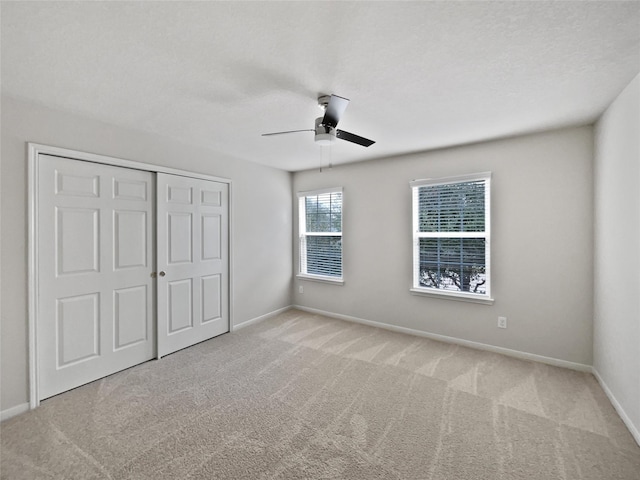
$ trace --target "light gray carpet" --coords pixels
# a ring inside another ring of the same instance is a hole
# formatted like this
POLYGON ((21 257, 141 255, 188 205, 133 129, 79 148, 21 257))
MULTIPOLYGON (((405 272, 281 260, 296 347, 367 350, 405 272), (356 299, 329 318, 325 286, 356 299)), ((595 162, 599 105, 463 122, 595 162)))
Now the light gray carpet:
POLYGON ((142 365, 42 402, 42 407, 1 424, 1 479, 447 479, 545 479, 640 479, 640 450, 593 377, 586 374, 290 310, 269 320, 142 365))

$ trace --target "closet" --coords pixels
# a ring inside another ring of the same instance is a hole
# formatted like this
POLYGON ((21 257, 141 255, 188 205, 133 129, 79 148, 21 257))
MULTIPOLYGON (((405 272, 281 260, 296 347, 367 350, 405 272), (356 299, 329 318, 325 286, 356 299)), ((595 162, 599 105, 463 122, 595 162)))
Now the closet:
POLYGON ((229 183, 191 177, 185 172, 162 172, 146 169, 115 165, 38 153, 33 160, 33 254, 32 263, 35 315, 31 335, 35 355, 30 358, 36 363, 31 384, 37 388, 36 402, 154 358, 160 357, 229 331, 229 183))

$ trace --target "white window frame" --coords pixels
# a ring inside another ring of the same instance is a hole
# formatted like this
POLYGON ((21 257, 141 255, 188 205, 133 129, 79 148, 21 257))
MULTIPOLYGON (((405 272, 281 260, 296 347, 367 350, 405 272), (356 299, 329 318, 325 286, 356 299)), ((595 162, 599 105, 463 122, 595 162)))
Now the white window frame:
POLYGON ((428 179, 413 180, 410 184, 412 195, 413 274, 411 293, 421 295, 436 297, 446 299, 487 304, 493 304, 494 300, 491 296, 491 259, 490 255, 491 213, 490 193, 491 187, 491 172, 484 172, 474 174, 428 179), (419 250, 420 238, 476 238, 480 237, 485 239, 485 270, 486 278, 485 289, 486 293, 481 294, 469 292, 453 291, 421 286, 419 281, 420 267, 420 254, 419 250), (428 186, 446 185, 460 183, 472 182, 473 181, 485 181, 485 232, 419 232, 419 187, 428 186))
POLYGON ((306 252, 302 251, 305 238, 311 236, 335 236, 343 238, 344 201, 344 193, 342 187, 329 188, 300 192, 297 193, 298 201, 298 228, 299 232, 298 239, 298 248, 299 252, 298 257, 298 269, 297 278, 331 283, 340 285, 344 284, 344 264, 343 260, 344 250, 344 242, 342 245, 341 256, 340 258, 342 275, 339 277, 306 273, 307 269, 306 260, 306 252), (341 232, 306 232, 306 214, 305 201, 306 197, 333 193, 342 193, 342 205, 341 228, 341 232))

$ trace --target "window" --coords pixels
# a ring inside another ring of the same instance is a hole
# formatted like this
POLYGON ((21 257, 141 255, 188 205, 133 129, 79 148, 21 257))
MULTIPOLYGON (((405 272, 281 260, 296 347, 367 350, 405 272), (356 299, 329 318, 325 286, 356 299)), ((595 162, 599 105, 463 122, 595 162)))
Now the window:
POLYGON ((413 285, 411 291, 415 293, 440 295, 492 304, 490 294, 490 172, 472 175, 437 179, 419 180, 411 182, 413 197, 413 285))
POLYGON ((299 201, 299 272, 300 276, 322 280, 338 282, 342 282, 343 271, 342 266, 342 188, 335 188, 318 191, 298 193, 299 201))

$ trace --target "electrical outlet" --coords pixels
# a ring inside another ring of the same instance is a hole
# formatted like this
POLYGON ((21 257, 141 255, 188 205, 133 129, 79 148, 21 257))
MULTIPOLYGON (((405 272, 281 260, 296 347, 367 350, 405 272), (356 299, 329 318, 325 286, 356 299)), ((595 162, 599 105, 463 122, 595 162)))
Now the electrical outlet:
POLYGON ((298 289, 300 294, 304 294, 304 287, 301 285, 299 285, 299 289, 298 289))
POLYGON ((498 328, 507 328, 507 318, 505 317, 498 317, 498 325, 497 323, 498 328))

